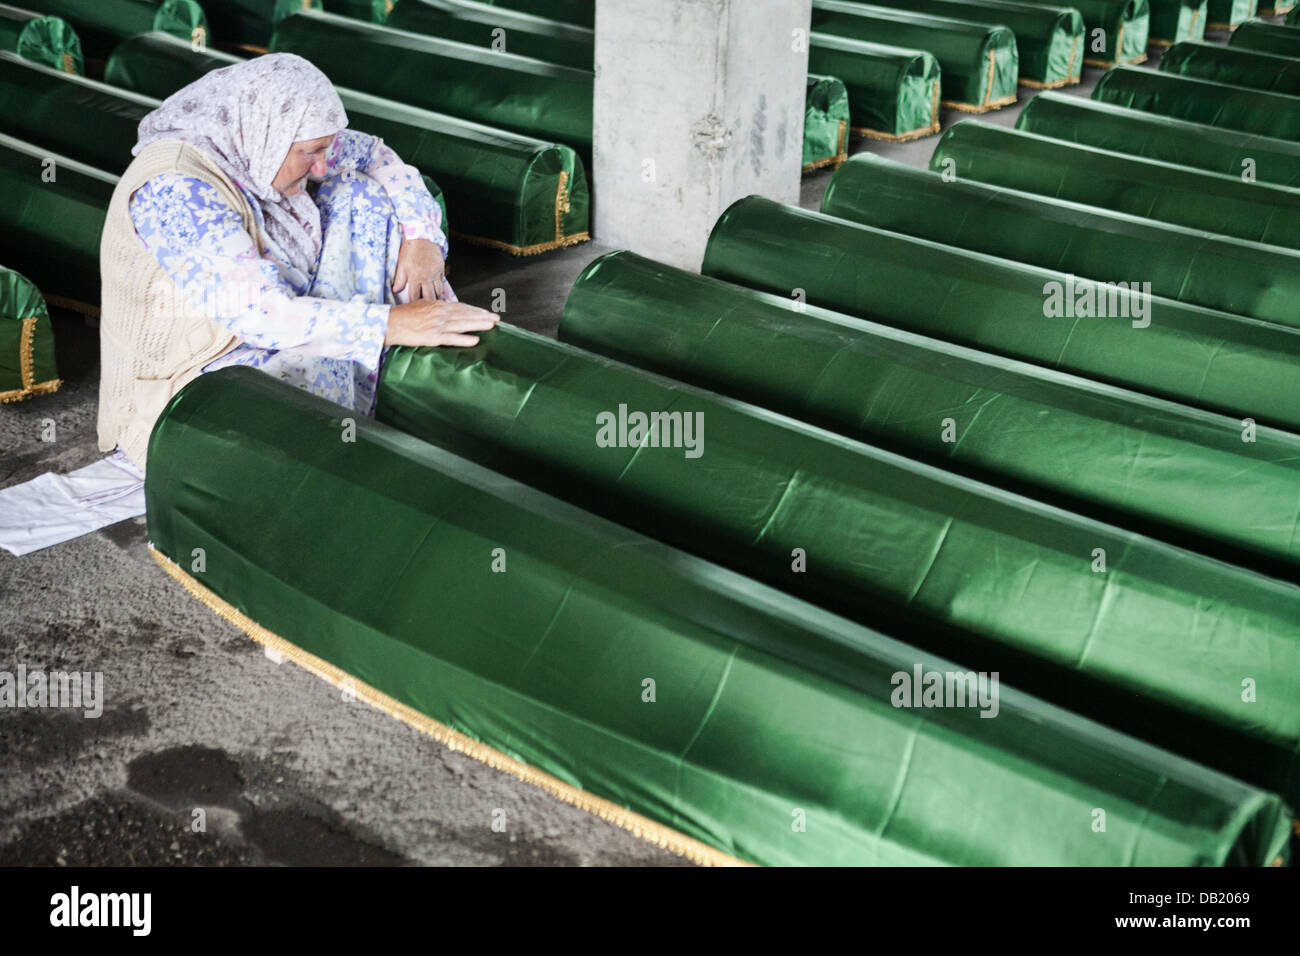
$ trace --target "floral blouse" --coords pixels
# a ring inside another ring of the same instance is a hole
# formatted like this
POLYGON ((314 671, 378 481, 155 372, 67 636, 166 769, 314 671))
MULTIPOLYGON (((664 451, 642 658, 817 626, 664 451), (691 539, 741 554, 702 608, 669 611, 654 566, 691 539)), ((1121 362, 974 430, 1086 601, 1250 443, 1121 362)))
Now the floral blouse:
MULTIPOLYGON (((212 186, 196 178, 169 173, 150 180, 132 195, 129 210, 137 234, 183 293, 242 341, 240 345, 203 368, 205 372, 235 364, 250 365, 299 384, 316 394, 368 414, 371 410, 383 352, 390 306, 360 300, 341 301, 309 296, 312 276, 302 288, 300 275, 268 255, 261 255, 234 208, 222 201, 212 186)), ((416 169, 405 164, 378 137, 343 129, 326 154, 326 178, 355 169, 377 180, 390 196, 404 238, 436 241, 446 257, 449 246, 441 227, 441 210, 416 169)), ((248 195, 260 231, 263 225, 259 203, 248 195)))

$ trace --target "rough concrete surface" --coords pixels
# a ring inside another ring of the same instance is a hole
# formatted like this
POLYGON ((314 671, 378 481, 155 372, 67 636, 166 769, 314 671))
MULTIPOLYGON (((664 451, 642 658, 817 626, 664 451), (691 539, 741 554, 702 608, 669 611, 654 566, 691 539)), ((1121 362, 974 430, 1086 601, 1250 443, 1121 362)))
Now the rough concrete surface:
MULTIPOLYGON (((375 709, 344 699, 341 692, 290 663, 276 663, 239 630, 216 617, 161 571, 148 554, 143 517, 19 559, 0 549, 0 669, 103 671, 105 707, 98 720, 63 710, 0 709, 0 864, 518 864, 545 865, 677 864, 682 860, 520 781, 453 752, 375 709), (493 810, 505 810, 506 832, 492 830, 493 810), (195 810, 202 810, 206 831, 194 832, 195 810)), ((98 333, 79 316, 59 311, 54 321, 63 388, 56 394, 0 407, 0 487, 26 481, 45 471, 66 472, 102 458, 95 441, 98 371, 98 333), (56 441, 39 440, 46 419, 55 422, 56 441)), ((506 290, 506 321, 554 336, 566 294, 579 270, 607 248, 590 244, 520 260, 494 251, 454 246, 449 275, 462 300, 487 307, 496 289, 506 290)), ((903 144, 855 143, 908 163, 925 166, 936 138, 903 144)), ((825 169, 804 178, 801 203, 815 209, 832 173, 825 169)), ((1067 91, 1087 96, 1102 71, 1088 70, 1083 85, 1067 91)), ((1019 111, 1013 106, 983 118, 1011 125, 1019 111)), ((945 110, 945 125, 967 117, 945 110)))

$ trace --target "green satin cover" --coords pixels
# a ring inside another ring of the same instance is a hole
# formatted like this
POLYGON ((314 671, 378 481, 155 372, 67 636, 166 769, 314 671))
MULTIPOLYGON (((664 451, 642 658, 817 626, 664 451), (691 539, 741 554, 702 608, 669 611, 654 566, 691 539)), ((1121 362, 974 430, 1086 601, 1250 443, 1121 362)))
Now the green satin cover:
POLYGON ((1284 23, 1289 26, 1295 26, 1300 25, 1300 7, 1294 7, 1289 11, 1287 12, 1284 19, 1284 23))
POLYGON ((1142 159, 975 121, 963 121, 947 130, 936 146, 930 165, 936 171, 950 170, 958 179, 970 179, 1030 192, 1294 250, 1300 249, 1300 193, 1278 186, 1242 181, 1240 175, 1222 175, 1157 161, 1142 159))
POLYGON ((809 75, 807 79, 802 148, 802 169, 806 171, 842 161, 846 158, 850 115, 849 98, 844 84, 837 77, 809 75))
POLYGON ((349 17, 372 23, 384 23, 394 7, 395 0, 323 0, 322 7, 326 12, 349 17))
POLYGON ((566 304, 559 335, 563 341, 1017 492, 1184 547, 1300 582, 1300 517, 1300 435, 1260 429, 1256 442, 1242 442, 1241 421, 817 308, 792 309, 790 300, 666 266, 626 251, 597 258, 578 278, 566 304), (960 440, 945 443, 939 423, 952 416, 960 440))
POLYGON ((1228 41, 1231 47, 1293 57, 1300 56, 1300 29, 1283 24, 1273 24, 1263 20, 1254 19, 1241 24, 1228 41))
POLYGON ((910 139, 938 132, 941 73, 937 60, 927 52, 853 40, 828 34, 812 33, 809 40, 809 70, 838 77, 843 81, 848 95, 851 127, 855 133, 878 139, 910 139))
POLYGON ((1300 61, 1290 57, 1209 43, 1182 43, 1174 46, 1162 56, 1160 67, 1162 72, 1230 85, 1274 92, 1292 96, 1300 95, 1300 61))
POLYGON ((1232 29, 1256 14, 1257 0, 1208 0, 1207 21, 1207 29, 1221 31, 1232 29))
POLYGON ((985 25, 838 0, 813 0, 811 30, 849 38, 930 52, 940 64, 943 104, 961 109, 981 111, 1015 102, 1018 73, 1018 53, 1014 34, 1006 27, 985 25))
POLYGON ((672 545, 739 571, 978 671, 998 670, 1006 681, 1098 719, 1285 795, 1300 791, 1300 588, 1042 504, 515 328, 498 327, 475 350, 409 350, 390 355, 380 376, 378 419, 672 545), (597 447, 600 414, 628 409, 703 417, 701 456, 677 447, 597 447), (1241 702, 1241 675, 1265 674, 1274 692, 1248 707, 1241 702), (1105 576, 1089 569, 1096 547, 1108 555, 1105 576), (791 559, 799 547, 807 551, 806 570, 792 574, 791 559), (1197 625, 1208 606, 1215 608, 1214 629, 1197 625), (1072 699, 1079 684, 1096 685, 1085 702, 1072 699))
MULTIPOLYGON (((520 254, 529 254, 585 240, 589 229, 589 194, 584 166, 572 149, 345 89, 338 89, 353 128, 383 137, 405 161, 436 177, 457 213, 453 227, 469 224, 473 231, 456 229, 457 236, 520 254)), ((107 64, 106 78, 112 83, 157 97, 166 97, 210 70, 239 62, 238 58, 210 50, 195 52, 186 44, 159 33, 132 38, 119 46, 107 64)))
POLYGON ((521 55, 585 70, 592 70, 594 62, 594 30, 567 23, 480 3, 460 0, 402 0, 386 21, 387 26, 429 36, 521 55))
POLYGON ((208 24, 199 0, 21 0, 26 8, 40 12, 61 16, 75 27, 81 39, 86 55, 98 59, 105 59, 122 39, 144 32, 162 31, 205 46, 208 39, 208 24))
POLYGON ((509 9, 588 27, 594 27, 596 0, 485 0, 490 4, 505 9, 509 9))
POLYGON ((118 178, 49 150, 0 134, 0 230, 0 262, 22 273, 46 293, 70 298, 94 307, 100 302, 99 245, 109 202, 118 178), (43 181, 42 173, 52 168, 56 179, 52 182, 43 181), (55 161, 51 168, 45 160, 55 161))
POLYGON ((84 74, 84 61, 79 37, 66 21, 58 17, 41 15, 0 3, 0 50, 12 52, 27 59, 70 73, 84 74))
POLYGON ((286 16, 303 9, 323 9, 322 0, 202 0, 214 36, 219 43, 263 49, 269 45, 274 26, 286 16))
POLYGON ((1300 97, 1286 95, 1133 67, 1117 67, 1103 76, 1094 89, 1093 98, 1099 101, 1249 133, 1300 142, 1300 97))
MULTIPOLYGON (((1093 66, 1112 66, 1121 63, 1137 63, 1145 60, 1150 31, 1150 8, 1148 0, 1071 0, 1067 5, 1076 8, 1083 16, 1087 38, 1085 64, 1093 66), (1103 30, 1102 49, 1094 49, 1093 32, 1098 29, 1103 30)), ((1065 0, 1019 0, 1033 5, 1059 7, 1065 0)))
POLYGON ((1019 84, 1036 87, 1058 87, 1080 82, 1086 42, 1083 19, 1078 10, 1067 6, 1052 8, 1008 0, 878 0, 877 6, 907 10, 928 15, 1008 27, 1013 31, 1019 55, 1019 84))
POLYGON ((39 392, 53 391, 59 385, 52 329, 45 301, 35 285, 19 273, 0 265, 0 403, 21 400, 39 392), (31 319, 30 328, 25 335, 24 322, 31 319))
MULTIPOLYGON (((1046 93, 1033 97, 1022 110, 1015 126, 1018 130, 1144 158, 1237 177, 1250 167, 1258 182, 1300 187, 1300 144, 1280 139, 1251 135, 1065 95, 1046 93)), ((1201 63, 1199 56, 1187 61, 1201 63)))
POLYGON ((497 53, 324 13, 304 11, 286 18, 276 27, 271 47, 273 51, 295 53, 309 59, 339 85, 570 146, 586 161, 590 160, 593 134, 592 107, 594 73, 504 53, 497 53))
POLYGON ((1289 810, 1275 797, 1001 685, 998 717, 982 720, 976 708, 894 708, 894 674, 953 670, 957 667, 616 525, 360 416, 354 443, 340 442, 341 409, 251 369, 237 366, 197 377, 171 401, 152 433, 146 489, 150 541, 187 571, 202 547, 206 569, 193 578, 267 629, 426 716, 597 797, 605 798, 744 860, 764 864, 1173 865, 1266 864, 1285 857, 1289 810), (1094 807, 1107 812, 1106 832, 1091 830, 1094 807), (505 573, 491 572, 494 548, 507 559, 505 573), (655 680, 655 702, 642 701, 646 677, 655 680), (790 825, 796 808, 807 816, 802 833, 790 825))
POLYGON ((1198 40, 1204 38, 1208 17, 1208 0, 1148 0, 1150 7, 1149 43, 1153 45, 1167 45, 1185 40, 1198 40))
POLYGON ((943 244, 1104 281, 1148 281, 1154 295, 1300 328, 1300 252, 1245 241, 973 181, 944 182, 939 174, 898 163, 870 153, 857 154, 839 169, 823 195, 822 213, 943 244))
MULTIPOLYGON (((1152 297, 1146 327, 1135 328, 1129 318, 1047 317, 1045 310, 1049 281, 1067 287, 1067 274, 950 247, 771 202, 758 196, 734 203, 718 220, 705 251, 702 273, 789 298, 801 289, 808 303, 973 348, 1080 375, 1224 414, 1239 421, 1245 417, 1300 433, 1300 390, 1295 387, 1300 359, 1300 330, 1152 297)), ((1074 279, 1075 291, 1094 285, 1087 279, 1074 279)))

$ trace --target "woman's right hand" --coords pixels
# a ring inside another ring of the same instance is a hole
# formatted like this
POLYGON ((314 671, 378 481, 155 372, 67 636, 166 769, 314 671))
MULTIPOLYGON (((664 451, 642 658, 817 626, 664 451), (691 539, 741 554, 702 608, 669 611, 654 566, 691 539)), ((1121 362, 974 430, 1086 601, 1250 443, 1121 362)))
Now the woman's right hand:
POLYGON ((478 344, 479 337, 470 333, 489 330, 497 324, 499 318, 497 314, 459 302, 435 300, 421 300, 391 307, 384 345, 425 346, 472 346, 478 344))

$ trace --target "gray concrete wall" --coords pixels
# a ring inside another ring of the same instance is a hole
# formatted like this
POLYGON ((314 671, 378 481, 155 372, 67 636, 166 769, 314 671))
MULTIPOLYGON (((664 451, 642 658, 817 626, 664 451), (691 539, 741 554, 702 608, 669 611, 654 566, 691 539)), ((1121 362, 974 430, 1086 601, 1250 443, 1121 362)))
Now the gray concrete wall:
POLYGON ((597 0, 594 167, 595 237, 603 244, 629 249, 679 267, 698 269, 710 230, 723 210, 737 199, 756 192, 782 202, 798 203, 810 0, 597 0))

